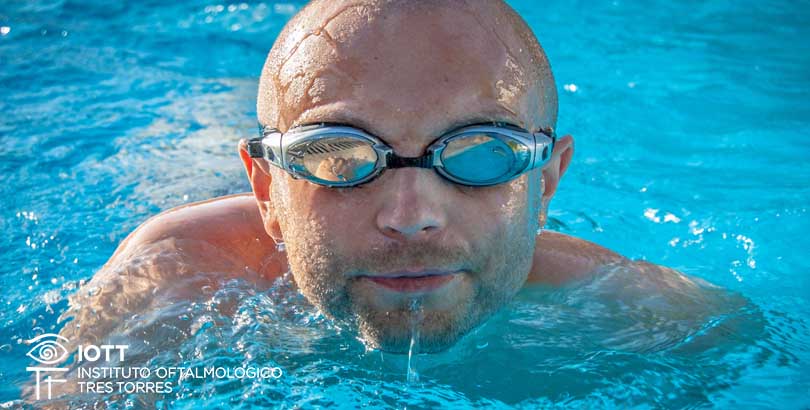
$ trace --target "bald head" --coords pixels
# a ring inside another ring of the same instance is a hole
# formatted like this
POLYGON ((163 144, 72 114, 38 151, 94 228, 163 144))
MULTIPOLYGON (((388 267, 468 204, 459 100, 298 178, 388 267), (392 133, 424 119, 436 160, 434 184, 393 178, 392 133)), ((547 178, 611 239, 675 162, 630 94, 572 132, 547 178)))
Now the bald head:
MULTIPOLYGON (((285 130, 304 123, 343 119, 348 115, 371 131, 383 131, 374 124, 374 116, 386 120, 430 117, 437 124, 447 125, 468 119, 493 120, 515 122, 527 128, 554 127, 557 113, 557 97, 553 78, 547 58, 528 26, 509 6, 499 0, 475 1, 453 0, 315 0, 310 3, 285 26, 268 56, 261 77, 257 105, 259 122, 285 130)), ((436 131, 423 127, 425 132, 436 131)))
MULTIPOLYGON (((392 351, 407 351, 412 337, 412 301, 418 298, 424 317, 420 319, 419 344, 421 351, 444 350, 507 302, 523 286, 532 263, 537 229, 545 218, 545 210, 570 159, 571 137, 558 138, 550 161, 502 184, 474 188, 452 183, 429 169, 412 166, 389 167, 361 189, 331 189, 275 167, 265 171, 266 161, 254 161, 243 142, 240 150, 268 235, 284 240, 291 272, 303 294, 328 316, 354 321, 368 344, 392 351), (421 282, 446 281, 411 293, 395 284, 421 282), (402 271, 410 272, 411 279, 400 278, 402 271)), ((258 103, 259 120, 284 132, 293 127, 328 122, 363 128, 399 157, 418 158, 440 137, 463 126, 488 122, 505 122, 533 131, 554 126, 557 102, 553 78, 545 55, 527 25, 501 0, 315 0, 293 18, 283 30, 268 57, 262 74, 258 103)), ((338 156, 323 163, 334 171, 342 166, 338 156)))

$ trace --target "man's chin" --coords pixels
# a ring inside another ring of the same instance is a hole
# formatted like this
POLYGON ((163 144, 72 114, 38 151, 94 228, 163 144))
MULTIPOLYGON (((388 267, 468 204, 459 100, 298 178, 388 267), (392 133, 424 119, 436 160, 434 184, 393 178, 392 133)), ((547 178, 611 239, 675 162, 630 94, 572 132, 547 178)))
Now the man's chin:
POLYGON ((400 311, 396 312, 378 312, 359 315, 358 322, 360 336, 366 346, 371 349, 377 349, 391 353, 407 354, 413 345, 414 353, 436 353, 444 351, 450 348, 469 331, 472 325, 465 320, 461 324, 457 316, 448 316, 448 312, 425 312, 400 311))

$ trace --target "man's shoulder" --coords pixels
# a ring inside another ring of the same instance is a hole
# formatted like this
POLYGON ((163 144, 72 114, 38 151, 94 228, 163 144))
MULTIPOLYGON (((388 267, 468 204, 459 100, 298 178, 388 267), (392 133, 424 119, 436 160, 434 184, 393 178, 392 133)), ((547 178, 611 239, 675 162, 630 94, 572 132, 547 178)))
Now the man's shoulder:
POLYGON ((65 317, 72 317, 60 333, 72 341, 96 343, 115 331, 130 315, 183 300, 195 299, 204 288, 216 289, 222 283, 233 278, 243 278, 258 284, 263 282, 248 255, 250 251, 257 252, 250 245, 261 226, 257 208, 251 196, 236 195, 186 205, 168 210, 147 220, 124 240, 110 259, 81 290, 70 296, 70 307, 65 317))
POLYGON ((249 227, 255 228, 256 224, 261 225, 261 219, 253 197, 245 194, 238 194, 187 204, 172 208, 152 217, 139 226, 124 242, 141 244, 152 243, 170 238, 176 239, 199 240, 215 242, 224 236, 232 236, 237 232, 249 227))
POLYGON ((273 249, 273 242, 264 231, 259 212, 253 197, 248 194, 237 194, 189 204, 167 210, 145 221, 122 242, 111 260, 130 259, 148 248, 153 250, 168 246, 182 251, 189 260, 199 257, 198 253, 209 253, 211 249, 215 249, 220 253, 242 261, 246 266, 253 268, 261 264, 266 249, 273 249), (175 246, 183 243, 186 246, 175 246))
POLYGON ((691 278, 676 270, 642 260, 632 260, 593 242, 556 232, 546 231, 537 239, 532 269, 528 278, 528 283, 556 286, 568 284, 583 279, 592 278, 608 272, 627 272, 627 275, 612 275, 620 283, 628 283, 631 278, 635 287, 641 289, 662 291, 666 289, 690 289, 700 286, 712 286, 699 278, 691 278))
POLYGON ((537 238, 532 267, 528 279, 528 283, 543 284, 556 286, 587 277, 606 265, 618 263, 630 263, 631 261, 618 253, 592 242, 554 231, 545 231, 537 238))

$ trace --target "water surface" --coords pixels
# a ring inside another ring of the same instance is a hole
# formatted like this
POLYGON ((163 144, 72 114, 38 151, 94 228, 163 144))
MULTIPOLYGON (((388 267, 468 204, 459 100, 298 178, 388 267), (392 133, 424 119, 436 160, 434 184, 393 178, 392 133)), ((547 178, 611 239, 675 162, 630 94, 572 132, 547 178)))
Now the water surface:
MULTIPOLYGON (((437 406, 506 407, 694 407, 801 408, 810 406, 808 261, 802 254, 809 247, 807 214, 810 146, 810 42, 810 6, 794 2, 591 2, 510 0, 535 30, 552 62, 560 93, 559 132, 576 137, 575 159, 552 202, 550 228, 597 242, 627 256, 663 264, 728 289, 714 314, 659 318, 667 306, 642 300, 609 298, 610 279, 559 290, 539 289, 526 292, 448 354, 414 357, 418 383, 406 383, 407 357, 367 352, 357 340, 321 317, 283 283, 267 294, 237 282, 184 306, 190 327, 166 357, 144 353, 142 359, 154 363, 265 363, 284 368, 285 376, 273 382, 192 384, 153 405, 194 409, 204 401, 235 407, 284 403, 289 407, 355 403, 412 408, 437 406), (234 300, 228 315, 215 308, 226 297, 234 300)), ((278 31, 304 2, 208 3, 31 1, 6 3, 0 10, 0 167, 4 182, 0 187, 0 290, 0 402, 18 399, 30 364, 24 339, 62 328, 55 319, 68 308, 66 298, 97 271, 127 234, 149 217, 176 205, 249 189, 235 153, 237 140, 255 134, 255 93, 261 64, 278 31)), ((124 408, 128 398, 106 397, 124 408)))

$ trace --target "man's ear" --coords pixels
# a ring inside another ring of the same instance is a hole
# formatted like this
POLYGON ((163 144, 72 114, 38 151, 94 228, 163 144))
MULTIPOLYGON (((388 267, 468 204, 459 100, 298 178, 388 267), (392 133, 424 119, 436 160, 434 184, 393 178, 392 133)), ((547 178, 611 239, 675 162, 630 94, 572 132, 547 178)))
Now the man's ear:
POLYGON ((569 166, 574 150, 574 141, 572 135, 565 135, 557 140, 550 160, 543 169, 542 173, 545 181, 545 189, 543 195, 543 206, 547 207, 549 202, 555 193, 559 182, 569 166))
POLYGON ((271 199, 271 190, 272 176, 269 169, 269 165, 263 162, 265 160, 251 158, 247 150, 247 143, 244 139, 239 142, 238 151, 243 164, 264 223, 265 229, 270 236, 278 243, 282 241, 282 237, 277 215, 271 199))

